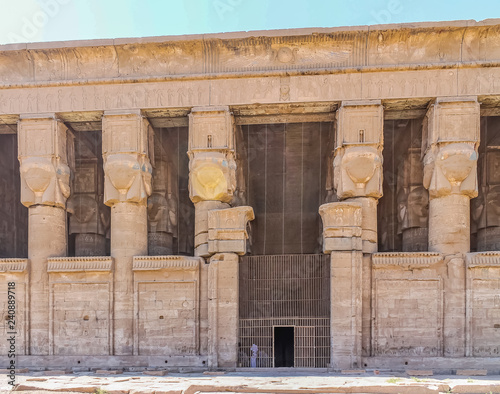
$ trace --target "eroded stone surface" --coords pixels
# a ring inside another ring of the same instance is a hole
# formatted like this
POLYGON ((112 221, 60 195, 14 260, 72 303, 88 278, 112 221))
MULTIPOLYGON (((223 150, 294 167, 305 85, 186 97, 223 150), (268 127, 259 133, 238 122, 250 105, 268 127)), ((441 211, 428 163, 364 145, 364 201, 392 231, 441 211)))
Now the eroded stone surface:
MULTIPOLYGON (((73 43, 0 48, 0 135, 18 133, 19 185, 13 182, 11 167, 2 172, 2 206, 13 207, 7 192, 12 183, 18 186, 20 202, 29 208, 28 255, 0 259, 0 284, 16 283, 16 349, 21 367, 118 370, 132 368, 235 369, 248 350, 237 345, 248 332, 240 328, 239 256, 249 252, 248 222, 254 219, 253 210, 265 211, 265 220, 276 221, 276 211, 285 212, 293 226, 281 224, 283 232, 300 229, 300 240, 308 230, 302 229, 302 204, 318 207, 323 224, 323 237, 312 250, 329 254, 329 288, 323 289, 322 300, 310 300, 312 308, 327 299, 326 327, 300 326, 301 334, 294 334, 296 365, 319 357, 316 352, 323 351, 324 366, 336 370, 355 370, 367 366, 416 369, 435 368, 471 369, 498 364, 500 333, 498 310, 500 224, 498 208, 498 143, 487 135, 480 116, 492 118, 500 114, 500 70, 498 63, 499 20, 364 28, 304 30, 213 36, 73 43), (252 152, 244 152, 245 125, 263 125, 262 138, 251 149, 274 149, 277 139, 266 125, 285 125, 279 138, 296 140, 294 148, 323 143, 305 133, 286 133, 287 123, 318 124, 333 135, 318 151, 328 164, 318 168, 321 194, 312 201, 301 195, 299 207, 273 206, 267 197, 284 191, 280 186, 311 158, 291 152, 283 163, 273 164, 280 172, 267 172, 263 190, 256 190, 267 199, 260 209, 249 192, 253 177, 262 177, 262 172, 247 173, 252 152), (401 133, 413 130, 412 141, 399 151, 396 145, 388 156, 398 167, 384 180, 385 137, 391 125, 401 133), (159 129, 178 129, 164 145, 176 144, 178 153, 189 156, 189 168, 174 180, 182 161, 173 159, 154 137, 159 129), (175 250, 186 252, 189 247, 178 247, 180 226, 190 228, 196 256, 172 256, 175 250), (390 198, 388 215, 396 229, 379 232, 390 220, 377 214, 379 198, 390 198), (180 190, 195 204, 194 223, 177 223, 190 218, 180 199, 180 190), (84 159, 75 159, 74 136, 95 154, 84 159), (68 257, 70 237, 74 237, 74 257, 68 257), (102 153, 98 140, 87 137, 90 132, 102 137, 102 153), (390 253, 377 253, 380 239, 386 248, 390 253), (472 232, 477 252, 470 254, 472 232), (385 243, 388 234, 401 239, 385 243), (179 134, 188 133, 183 146, 179 134)), ((272 281, 292 271, 284 269, 270 274, 258 295, 270 307, 274 297, 304 289, 281 289, 272 281)), ((1 290, 2 332, 10 336, 6 285, 1 290)), ((207 384, 205 390, 242 389, 233 381, 220 386, 207 384)), ((0 234, 8 231, 17 214, 0 221, 0 234)), ((127 391, 128 377, 108 391, 127 391)), ((259 333, 270 339, 269 352, 273 351, 273 332, 259 333)), ((251 317, 256 328, 263 315, 260 311, 251 317)), ((10 344, 1 343, 3 363, 10 344)), ((203 386, 196 382, 183 389, 194 391, 203 386)), ((286 318, 314 319, 308 314, 286 318)), ((23 241, 14 247, 3 250, 22 250, 23 241)), ((275 319, 271 326, 281 326, 284 320, 275 319)), ((265 355, 273 366, 275 356, 265 355)), ((407 392, 421 388, 406 385, 407 392)), ((14 242, 6 236, 0 242, 14 242)))

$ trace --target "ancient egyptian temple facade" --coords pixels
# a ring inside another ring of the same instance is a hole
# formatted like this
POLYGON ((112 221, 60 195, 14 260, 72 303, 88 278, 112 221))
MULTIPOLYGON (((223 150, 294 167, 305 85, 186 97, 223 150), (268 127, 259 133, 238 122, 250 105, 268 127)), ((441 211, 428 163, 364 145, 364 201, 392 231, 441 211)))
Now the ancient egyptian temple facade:
MULTIPOLYGON (((34 368, 120 368, 143 367, 214 369, 290 367, 344 369, 425 367, 429 369, 480 368, 499 371, 500 359, 500 20, 489 20, 325 29, 316 29, 15 45, 0 46, 0 295, 2 338, 10 337, 7 287, 15 287, 15 346, 18 366, 34 368)), ((0 361, 7 365, 10 342, 1 340, 0 361)))

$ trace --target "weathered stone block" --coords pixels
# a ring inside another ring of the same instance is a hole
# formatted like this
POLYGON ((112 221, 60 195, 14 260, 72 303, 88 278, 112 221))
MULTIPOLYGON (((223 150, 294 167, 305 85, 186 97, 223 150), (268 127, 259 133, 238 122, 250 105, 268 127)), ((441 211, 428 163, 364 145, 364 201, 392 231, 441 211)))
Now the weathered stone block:
POLYGON ((244 206, 239 207, 209 211, 208 216, 208 252, 212 254, 215 253, 236 253, 241 255, 246 253, 246 245, 248 237, 247 228, 248 221, 255 219, 252 207, 244 206))

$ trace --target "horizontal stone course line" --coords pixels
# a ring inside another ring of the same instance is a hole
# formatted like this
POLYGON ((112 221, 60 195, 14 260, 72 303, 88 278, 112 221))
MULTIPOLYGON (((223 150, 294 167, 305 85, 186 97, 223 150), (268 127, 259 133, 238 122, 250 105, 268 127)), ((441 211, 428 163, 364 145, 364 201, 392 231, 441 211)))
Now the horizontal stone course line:
POLYGON ((66 80, 62 79, 35 81, 15 83, 0 83, 0 90, 20 88, 76 86, 81 85, 98 85, 121 84, 176 81, 177 80, 205 80, 246 78, 263 77, 284 77, 308 75, 321 75, 355 73, 387 72, 402 71, 435 70, 458 69, 474 69, 484 67, 500 67, 500 62, 496 61, 475 61, 473 62, 430 63, 395 65, 347 67, 343 68, 330 68, 326 67, 311 69, 277 70, 272 69, 260 71, 242 71, 214 73, 205 73, 152 75, 133 77, 93 78, 81 79, 71 79, 66 80))

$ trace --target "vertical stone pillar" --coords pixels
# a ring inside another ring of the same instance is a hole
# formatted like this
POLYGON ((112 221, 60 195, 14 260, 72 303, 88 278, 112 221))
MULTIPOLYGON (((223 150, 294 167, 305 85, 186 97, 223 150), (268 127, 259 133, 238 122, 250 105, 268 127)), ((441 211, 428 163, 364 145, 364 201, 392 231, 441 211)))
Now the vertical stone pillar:
POLYGON ((133 276, 132 265, 134 256, 147 255, 148 245, 147 208, 147 199, 151 192, 151 175, 152 171, 149 159, 149 140, 151 133, 151 127, 146 119, 138 112, 105 112, 103 119, 103 151, 105 182, 105 204, 111 207, 111 255, 115 261, 114 284, 114 355, 133 355, 133 276))
POLYGON ((238 359, 239 295, 239 280, 238 255, 244 255, 247 250, 247 241, 248 237, 247 228, 248 222, 254 219, 254 213, 252 208, 248 206, 237 207, 219 210, 213 210, 208 213, 208 247, 209 253, 214 254, 210 259, 208 285, 209 331, 208 335, 209 353, 209 368, 213 369, 219 367, 236 367, 238 359))
MULTIPOLYGON (((379 100, 363 101, 343 102, 337 113, 336 136, 334 159, 334 184, 339 200, 347 202, 356 202, 362 205, 362 235, 363 269, 356 271, 361 277, 362 289, 362 343, 363 355, 371 355, 371 253, 377 252, 377 210, 378 200, 382 195, 382 184, 383 178, 382 167, 383 159, 382 155, 383 143, 383 108, 379 100)), ((337 283, 332 283, 333 287, 337 283)))
POLYGON ((445 254, 466 253, 470 250, 470 199, 477 196, 477 149, 479 141, 480 108, 476 99, 464 98, 441 98, 431 105, 424 119, 423 136, 424 172, 424 186, 429 192, 429 250, 445 254))
POLYGON ((362 205, 358 202, 335 202, 321 205, 319 210, 323 223, 323 252, 331 255, 331 266, 330 270, 331 280, 331 358, 330 367, 336 370, 348 369, 361 367, 362 345, 362 265, 363 261, 362 248, 362 205))
POLYGON ((195 256, 210 257, 208 250, 208 214, 209 210, 228 208, 233 196, 236 185, 236 166, 234 144, 234 121, 228 107, 201 107, 194 108, 189 116, 189 149, 188 153, 190 160, 189 189, 191 199, 195 205, 195 256))
POLYGON ((209 352, 208 357, 208 365, 210 369, 220 368, 233 368, 237 366, 238 356, 238 350, 239 306, 239 259, 237 254, 233 253, 222 253, 213 255, 210 259, 210 264, 208 270, 208 345, 209 352))
POLYGON ((49 300, 47 262, 48 257, 63 257, 67 254, 66 209, 66 201, 70 194, 70 166, 72 155, 72 137, 65 125, 52 114, 32 116, 21 116, 18 126, 18 141, 21 181, 21 202, 29 208, 28 254, 31 264, 29 319, 30 331, 29 355, 49 355, 49 300))
POLYGON ((477 165, 480 124, 480 106, 475 98, 439 98, 429 108, 424 121, 423 128, 424 178, 423 182, 429 193, 429 251, 444 253, 447 264, 447 276, 445 282, 445 303, 443 325, 444 355, 448 357, 461 357, 465 355, 465 301, 464 297, 465 287, 465 271, 464 254, 470 250, 470 199, 477 196, 477 165))

